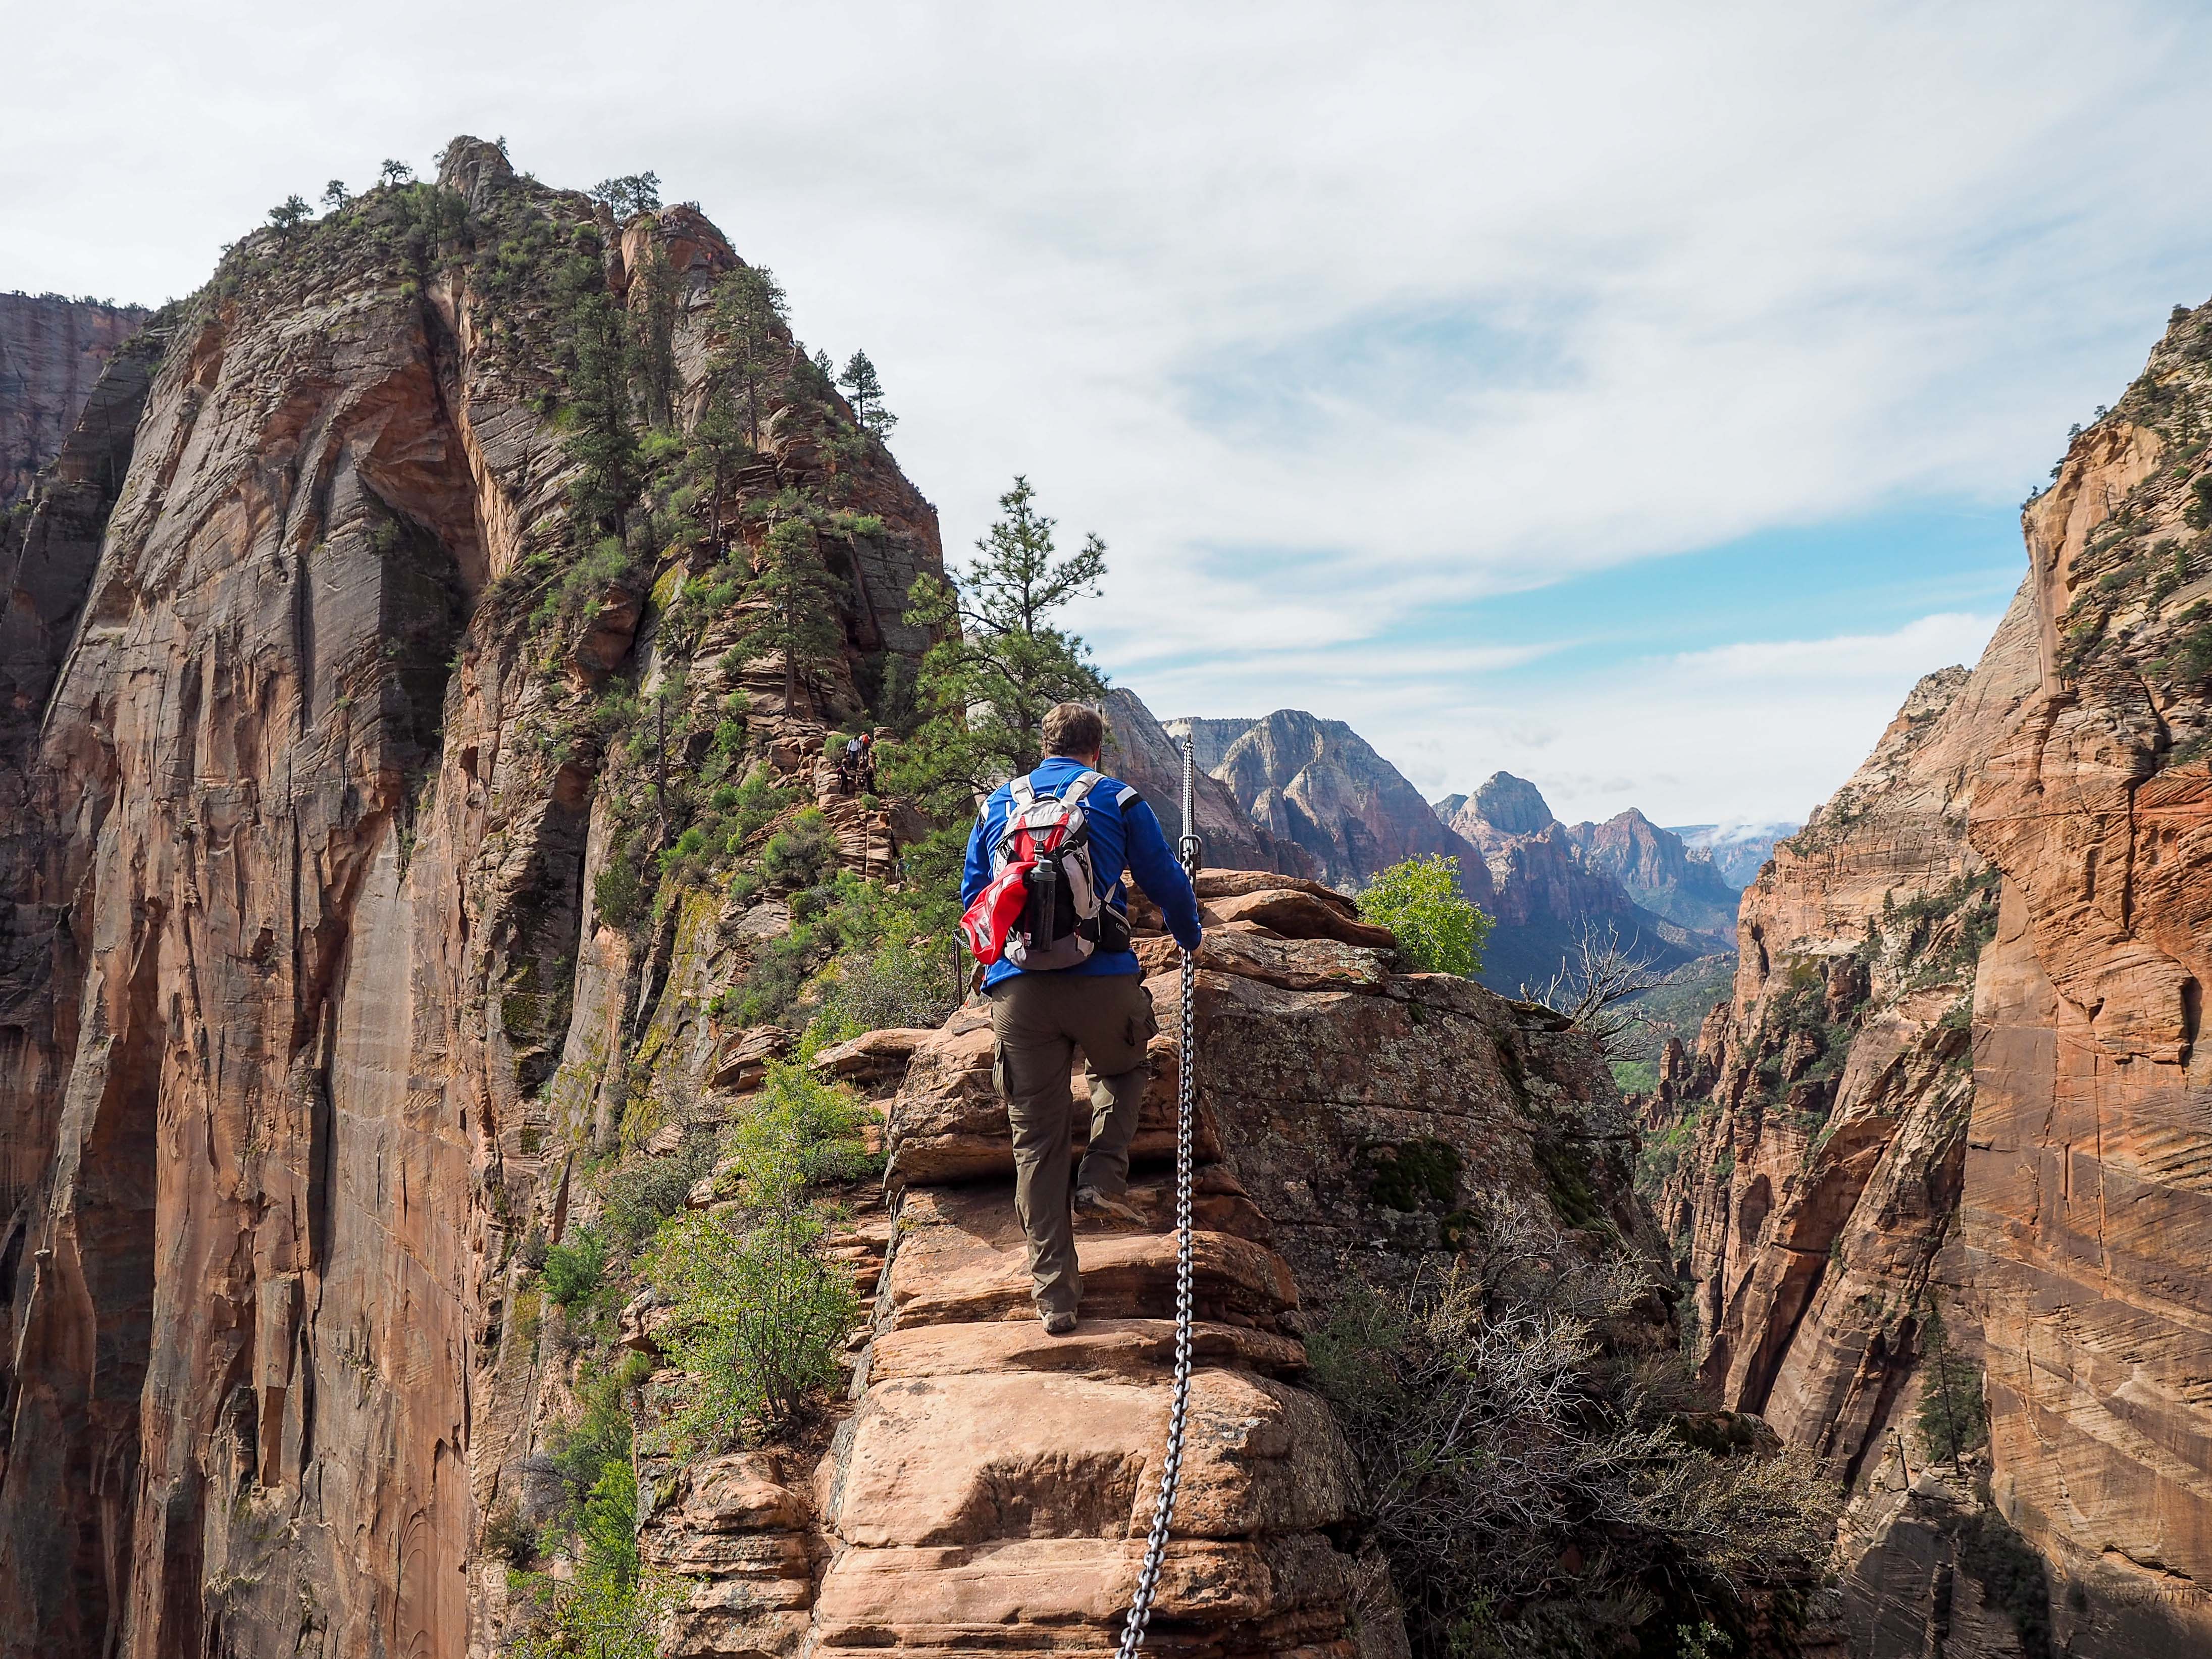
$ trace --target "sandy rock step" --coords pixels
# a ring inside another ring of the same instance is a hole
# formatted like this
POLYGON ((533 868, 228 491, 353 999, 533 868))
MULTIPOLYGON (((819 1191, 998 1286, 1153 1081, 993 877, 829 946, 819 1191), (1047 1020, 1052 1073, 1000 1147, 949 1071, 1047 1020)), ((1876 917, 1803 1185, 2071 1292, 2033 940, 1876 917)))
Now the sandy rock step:
MULTIPOLYGON (((889 1300, 890 1328, 1035 1318, 1025 1247, 1013 1211, 1010 1185, 922 1190, 908 1194, 898 1212, 896 1243, 878 1296, 889 1300)), ((1198 1316, 1221 1323, 1273 1328, 1278 1316, 1297 1305, 1297 1288, 1286 1265, 1267 1246, 1229 1232, 1198 1231, 1194 1233, 1194 1292, 1198 1316)), ((1172 1318, 1177 1243, 1172 1232, 1078 1233, 1085 1318, 1172 1318)))
MULTIPOLYGON (((1143 1552, 1141 1539, 1034 1538, 973 1547, 918 1547, 845 1551, 832 1563, 822 1583, 814 1613, 815 1656, 955 1651, 1077 1656, 1111 1654, 1143 1552)), ((1298 1653, 1348 1659, 1357 1650, 1343 1638, 1343 1607, 1355 1592, 1351 1564, 1319 1537, 1309 1535, 1254 1540, 1177 1540, 1166 1554, 1147 1650, 1225 1655, 1298 1653)))
MULTIPOLYGON (((1033 1319, 965 1324, 921 1324, 892 1330, 878 1336, 869 1353, 868 1384, 981 1372, 1026 1371, 1120 1376, 1154 1382, 1171 1376, 1176 1326, 1172 1319, 1085 1318, 1071 1336, 1049 1337, 1033 1319)), ((1192 1347, 1195 1364, 1234 1367, 1273 1376, 1296 1375, 1308 1361, 1304 1344, 1294 1337, 1245 1327, 1201 1322, 1193 1326, 1192 1347)))

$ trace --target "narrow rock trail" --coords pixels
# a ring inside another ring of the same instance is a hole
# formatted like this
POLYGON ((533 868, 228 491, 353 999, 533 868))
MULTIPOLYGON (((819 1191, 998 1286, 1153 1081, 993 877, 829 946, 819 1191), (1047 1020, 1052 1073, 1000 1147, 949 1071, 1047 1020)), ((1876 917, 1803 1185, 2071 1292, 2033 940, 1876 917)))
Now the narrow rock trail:
MULTIPOLYGON (((974 1005, 935 1032, 877 1032, 820 1059, 865 1085, 908 1055, 887 1121, 889 1214, 844 1241, 874 1301, 847 1410, 826 1452, 736 1452, 676 1474, 642 1534, 648 1562, 702 1578, 679 1616, 676 1653, 702 1656, 979 1651, 1087 1656, 1113 1650, 1137 1572, 1158 1477, 1171 1392, 1176 1245, 1172 1163, 1177 1043, 1156 1036, 1130 1197, 1146 1224, 1079 1231, 1083 1322, 1072 1337, 1048 1337, 1032 1315, 1004 1111, 992 1087, 988 1009, 974 1005), (878 1226, 889 1249, 875 1285, 868 1250, 878 1226)), ((1526 1088, 1571 1095, 1548 1077, 1524 1012, 1465 982, 1389 974, 1381 939, 1339 895, 1282 877, 1208 872, 1200 878, 1211 927, 1199 978, 1200 1055, 1194 1245, 1195 1357, 1182 1484, 1148 1647, 1164 1653, 1340 1655, 1402 1653, 1403 1632, 1380 1567, 1343 1547, 1356 1507, 1348 1454, 1325 1404, 1297 1382, 1307 1364, 1301 1279, 1323 1294, 1346 1248, 1404 1254, 1433 1242, 1437 1217, 1373 1206, 1361 1170, 1409 1134, 1449 1141, 1462 1168, 1511 1166, 1533 1183, 1526 1088)), ((1141 941, 1163 1033, 1181 1028, 1170 941, 1141 941)))

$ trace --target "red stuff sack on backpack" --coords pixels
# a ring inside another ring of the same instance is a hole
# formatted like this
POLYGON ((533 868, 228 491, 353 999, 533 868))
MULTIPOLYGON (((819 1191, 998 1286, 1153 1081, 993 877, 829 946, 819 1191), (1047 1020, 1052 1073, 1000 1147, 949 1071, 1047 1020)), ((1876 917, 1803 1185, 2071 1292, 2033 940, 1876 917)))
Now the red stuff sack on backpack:
POLYGON ((1035 867, 1034 859, 1006 864, 963 914, 959 927, 969 950, 977 961, 989 966, 1000 961, 1011 933, 1019 923, 1028 900, 1027 876, 1035 867))

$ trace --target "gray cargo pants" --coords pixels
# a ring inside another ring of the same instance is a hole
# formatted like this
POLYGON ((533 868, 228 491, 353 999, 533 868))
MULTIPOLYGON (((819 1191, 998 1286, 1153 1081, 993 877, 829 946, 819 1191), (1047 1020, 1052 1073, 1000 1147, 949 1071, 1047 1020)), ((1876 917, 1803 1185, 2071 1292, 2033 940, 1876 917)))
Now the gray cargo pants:
POLYGON ((1138 975, 1082 975, 1061 971, 1018 975, 992 988, 995 1082, 1008 1109, 1016 1164, 1016 1210, 1026 1236, 1036 1304, 1041 1315, 1075 1311, 1081 1295, 1071 1212, 1072 1095, 1070 1079, 1074 1049, 1084 1052, 1091 1103, 1090 1145, 1079 1169, 1079 1183, 1117 1198, 1126 1190, 1130 1147, 1149 1075, 1146 1046, 1158 1028, 1150 995, 1138 975))

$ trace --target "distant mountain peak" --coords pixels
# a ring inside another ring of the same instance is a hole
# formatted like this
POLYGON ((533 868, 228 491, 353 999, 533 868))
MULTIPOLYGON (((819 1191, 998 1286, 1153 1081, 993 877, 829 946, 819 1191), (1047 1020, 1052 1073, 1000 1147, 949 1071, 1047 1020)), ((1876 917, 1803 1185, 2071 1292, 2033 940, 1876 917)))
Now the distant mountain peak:
POLYGON ((1514 836, 1538 833, 1553 822, 1555 817, 1535 784, 1501 770, 1492 775, 1474 793, 1471 801, 1476 815, 1498 830, 1514 836))

